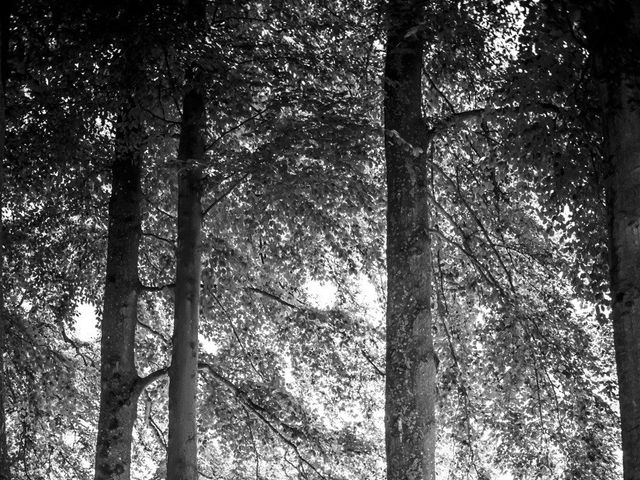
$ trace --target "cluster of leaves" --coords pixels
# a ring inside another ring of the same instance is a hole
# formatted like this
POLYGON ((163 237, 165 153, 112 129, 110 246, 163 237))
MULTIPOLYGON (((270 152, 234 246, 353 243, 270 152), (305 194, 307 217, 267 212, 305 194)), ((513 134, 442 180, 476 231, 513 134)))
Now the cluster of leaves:
MULTIPOLYGON (((199 404, 200 467, 203 478, 383 478, 383 294, 362 294, 362 285, 384 292, 384 178, 380 124, 383 10, 375 1, 222 1, 210 5, 207 37, 187 41, 176 26, 173 2, 162 2, 123 21, 126 3, 80 10, 73 2, 18 2, 12 17, 11 72, 8 88, 8 151, 3 222, 7 231, 8 395, 7 414, 13 469, 17 478, 90 478, 97 411, 96 344, 83 344, 72 335, 75 309, 81 301, 101 305, 110 160, 113 153, 113 126, 123 103, 118 90, 126 71, 122 54, 128 41, 143 46, 137 56, 139 112, 145 123, 144 218, 140 270, 145 292, 139 305, 137 360, 141 376, 166 367, 170 356, 176 209, 175 158, 183 79, 190 65, 198 60, 206 77, 209 114, 203 232, 202 357, 199 404), (313 303, 309 280, 337 286, 336 298, 328 308, 313 303)), ((449 478, 488 478, 503 470, 527 478, 616 478, 616 435, 610 330, 589 308, 576 310, 577 297, 605 300, 602 200, 597 188, 598 134, 584 52, 575 46, 570 28, 551 28, 545 13, 529 2, 466 1, 429 3, 425 60, 425 134, 430 143, 424 154, 431 171, 431 228, 434 274, 433 304, 439 365, 440 474, 449 478)), ((163 478, 167 425, 166 378, 147 387, 140 400, 132 469, 133 478, 163 478)))

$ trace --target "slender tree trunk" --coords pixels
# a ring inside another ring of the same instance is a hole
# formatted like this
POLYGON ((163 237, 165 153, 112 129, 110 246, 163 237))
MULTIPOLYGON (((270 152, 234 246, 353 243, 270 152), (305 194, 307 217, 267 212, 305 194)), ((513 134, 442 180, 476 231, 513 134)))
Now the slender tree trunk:
POLYGON ((6 2, 1 8, 0 23, 0 480, 10 480, 11 476, 7 444, 7 436, 5 402, 5 371, 4 360, 6 348, 6 318, 4 302, 5 292, 5 267, 4 263, 5 253, 4 226, 2 215, 4 204, 4 165, 6 157, 6 92, 7 68, 9 8, 9 2, 6 2))
POLYGON ((605 131, 605 152, 608 169, 607 198, 609 222, 610 271, 614 341, 618 376, 622 439, 624 480, 640 480, 640 4, 636 1, 618 1, 613 3, 604 2, 604 9, 593 23, 591 43, 596 43, 594 56, 598 74, 602 81, 602 100, 605 131))
POLYGON ((135 362, 135 338, 139 281, 138 272, 138 258, 141 235, 141 179, 142 151, 140 135, 143 130, 133 104, 129 103, 118 119, 116 127, 116 151, 112 169, 112 190, 109 208, 108 245, 101 343, 101 384, 100 409, 95 464, 95 480, 128 480, 130 476, 132 434, 136 416, 138 394, 136 384, 138 378, 135 362))
POLYGON ((198 360, 198 334, 201 269, 201 233, 202 213, 201 202, 203 174, 202 165, 204 158, 204 138, 206 122, 206 100, 201 86, 194 80, 185 95, 183 103, 183 113, 178 156, 178 215, 177 224, 178 236, 173 344, 171 365, 169 371, 169 431, 167 469, 167 480, 194 480, 198 479, 197 466, 197 412, 196 407, 198 360))
POLYGON ((430 238, 428 230, 428 189, 426 161, 416 148, 423 146, 426 141, 421 109, 421 77, 424 34, 419 28, 424 15, 422 0, 390 0, 388 8, 388 34, 385 69, 385 90, 384 117, 386 134, 385 145, 388 202, 387 219, 387 333, 385 422, 387 465, 387 479, 392 480, 435 480, 435 363, 430 305, 431 277, 430 238))
POLYGON ((604 128, 605 181, 609 234, 609 253, 614 343, 618 376, 623 458, 624 480, 640 480, 640 3, 635 0, 595 0, 590 2, 576 2, 574 6, 584 17, 583 26, 586 33, 596 76, 600 83, 601 100, 604 128))

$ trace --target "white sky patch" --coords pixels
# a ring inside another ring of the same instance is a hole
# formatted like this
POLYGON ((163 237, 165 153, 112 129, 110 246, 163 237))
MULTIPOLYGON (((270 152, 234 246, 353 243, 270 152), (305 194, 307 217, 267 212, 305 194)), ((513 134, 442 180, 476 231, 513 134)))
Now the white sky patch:
POLYGON ((357 285, 358 291, 356 296, 356 300, 364 309, 367 316, 371 318, 371 323, 375 323, 374 319, 381 318, 384 314, 384 306, 382 301, 379 297, 375 284, 365 275, 360 274, 357 280, 357 285))
POLYGON ((218 353, 220 346, 214 341, 201 335, 199 340, 200 340, 202 351, 209 354, 214 355, 218 353))
POLYGON ((83 342, 94 342, 98 337, 98 333, 96 313, 95 309, 91 304, 83 303, 78 306, 74 319, 75 323, 75 329, 74 336, 79 340, 83 342))
POLYGON ((337 298, 337 286, 331 282, 323 282, 316 280, 310 280, 305 283, 304 287, 311 305, 316 308, 323 309, 329 309, 335 305, 337 298))

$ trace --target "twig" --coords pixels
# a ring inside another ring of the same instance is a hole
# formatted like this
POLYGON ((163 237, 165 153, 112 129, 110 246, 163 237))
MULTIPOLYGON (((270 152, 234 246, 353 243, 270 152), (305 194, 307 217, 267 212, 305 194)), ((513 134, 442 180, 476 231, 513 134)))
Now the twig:
POLYGON ((362 348, 360 350, 365 359, 370 363, 378 375, 385 377, 385 373, 376 365, 365 350, 366 349, 362 348))

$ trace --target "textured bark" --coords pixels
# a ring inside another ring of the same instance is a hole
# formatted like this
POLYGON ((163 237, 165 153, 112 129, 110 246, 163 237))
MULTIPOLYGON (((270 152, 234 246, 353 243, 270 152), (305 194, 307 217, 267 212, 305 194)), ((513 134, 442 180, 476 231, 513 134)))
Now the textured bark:
POLYGON ((386 322, 387 330, 385 419, 387 474, 388 480, 435 480, 435 360, 433 346, 430 305, 431 273, 430 240, 428 228, 427 172, 425 158, 411 147, 423 147, 426 133, 423 127, 421 107, 421 77, 424 34, 418 28, 423 17, 423 2, 392 0, 388 8, 388 40, 386 52, 384 117, 386 134, 385 146, 388 202, 387 221, 387 305, 386 322))
POLYGON ((116 151, 112 169, 112 190, 109 209, 108 245, 101 343, 101 384, 100 409, 95 464, 95 480, 128 480, 130 476, 132 433, 136 417, 137 399, 136 382, 138 378, 134 357, 138 291, 138 258, 141 235, 141 180, 142 148, 140 144, 140 134, 142 127, 130 103, 119 117, 116 127, 116 151))
POLYGON ((169 371, 169 430, 167 472, 167 480, 197 480, 197 416, 196 405, 198 362, 198 334, 201 269, 201 234, 202 212, 201 205, 202 183, 202 163, 204 159, 204 138, 206 123, 206 100, 200 85, 193 81, 183 101, 183 113, 178 158, 178 215, 177 224, 178 236, 175 296, 175 308, 172 359, 169 371))
POLYGON ((590 32, 597 72, 602 82, 602 101, 605 132, 605 151, 608 176, 606 183, 609 221, 610 272, 615 351, 617 366, 622 434, 624 480, 640 480, 640 4, 636 1, 618 1, 613 3, 603 2, 590 32))

